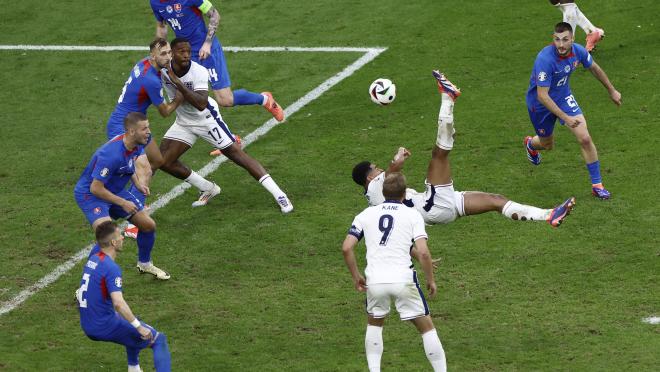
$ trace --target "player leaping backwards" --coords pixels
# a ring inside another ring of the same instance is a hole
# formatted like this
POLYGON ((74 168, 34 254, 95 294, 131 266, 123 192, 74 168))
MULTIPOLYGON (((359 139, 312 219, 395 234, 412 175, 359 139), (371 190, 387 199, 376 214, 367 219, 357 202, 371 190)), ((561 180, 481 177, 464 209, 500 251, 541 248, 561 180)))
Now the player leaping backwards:
MULTIPOLYGON (((418 210, 427 224, 442 224, 449 223, 460 217, 494 211, 514 220, 525 221, 546 221, 554 227, 559 226, 575 205, 575 197, 570 197, 554 209, 543 209, 514 202, 501 195, 475 191, 459 192, 454 190, 451 175, 449 156, 454 140, 453 106, 461 91, 438 71, 433 71, 442 98, 438 122, 438 132, 436 142, 428 168, 425 184, 427 189, 422 193, 407 188, 405 204, 418 210)), ((365 188, 365 194, 370 205, 379 205, 385 201, 382 191, 386 174, 401 171, 405 161, 411 154, 406 148, 400 148, 386 171, 378 168, 368 160, 357 164, 353 170, 353 180, 365 188)))
POLYGON ((193 203, 193 207, 206 205, 210 199, 220 193, 220 187, 198 175, 178 160, 200 137, 218 149, 228 158, 246 170, 267 190, 272 194, 283 213, 291 212, 293 207, 289 199, 259 162, 244 152, 220 115, 217 103, 208 94, 208 72, 203 66, 191 60, 191 45, 186 39, 177 38, 171 41, 173 56, 170 67, 161 74, 165 90, 170 98, 174 98, 178 91, 183 95, 184 101, 176 110, 176 120, 165 134, 160 147, 164 160, 161 169, 178 178, 185 180, 202 191, 198 201, 193 203))

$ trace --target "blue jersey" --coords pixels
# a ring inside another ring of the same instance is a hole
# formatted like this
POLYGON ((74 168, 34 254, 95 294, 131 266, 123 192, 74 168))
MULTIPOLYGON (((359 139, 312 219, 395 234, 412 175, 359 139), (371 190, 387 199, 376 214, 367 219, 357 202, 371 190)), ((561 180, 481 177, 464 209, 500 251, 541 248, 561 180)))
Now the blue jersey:
POLYGON ((566 97, 571 95, 570 91, 569 80, 570 76, 575 69, 581 64, 587 69, 592 65, 593 61, 591 56, 582 45, 573 43, 572 50, 566 57, 558 55, 555 45, 550 45, 541 50, 537 56, 531 75, 529 87, 526 98, 528 107, 538 106, 540 103, 537 98, 537 86, 549 87, 549 96, 559 105, 566 97))
POLYGON ((101 251, 91 256, 85 264, 78 294, 79 308, 81 328, 88 334, 101 334, 107 331, 111 331, 116 323, 120 323, 120 316, 115 312, 110 295, 113 292, 122 291, 122 275, 120 267, 113 261, 111 257, 101 251))
POLYGON ((95 152, 88 164, 82 173, 75 187, 74 192, 78 194, 91 194, 90 189, 91 184, 95 179, 100 181, 104 184, 106 189, 116 195, 123 190, 135 172, 135 162, 138 156, 143 153, 143 145, 137 145, 134 149, 129 150, 124 146, 123 135, 119 135, 103 145, 95 152))
MULTIPOLYGON (((207 29, 202 12, 199 8, 203 4, 204 0, 150 0, 153 13, 158 22, 167 21, 177 37, 184 38, 190 42, 192 51, 191 58, 198 63, 198 53, 206 39, 207 29)), ((211 48, 212 51, 221 47, 216 37, 213 41, 211 48)))
POLYGON ((125 84, 114 109, 107 123, 108 137, 111 138, 119 134, 124 133, 124 118, 131 112, 139 112, 146 114, 148 108, 152 103, 155 107, 161 105, 164 101, 161 82, 160 71, 157 70, 157 66, 152 66, 148 57, 137 63, 133 68, 125 84))

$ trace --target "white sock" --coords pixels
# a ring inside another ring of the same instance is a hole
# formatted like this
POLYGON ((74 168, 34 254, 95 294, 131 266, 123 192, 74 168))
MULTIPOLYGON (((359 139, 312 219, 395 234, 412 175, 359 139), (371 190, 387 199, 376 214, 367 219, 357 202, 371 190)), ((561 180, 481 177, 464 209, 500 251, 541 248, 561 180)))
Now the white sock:
POLYGON ((576 4, 575 8, 575 12, 577 19, 577 24, 583 29, 586 34, 593 32, 596 28, 580 10, 578 6, 576 4))
POLYGON ((131 366, 133 365, 128 365, 128 372, 142 372, 142 371, 139 365, 131 366))
POLYGON ((377 326, 367 325, 366 333, 365 338, 365 348, 368 365, 370 372, 380 372, 380 364, 383 351, 382 328, 377 326))
POLYGON ((268 102, 268 98, 267 96, 262 94, 263 98, 262 104, 260 105, 265 106, 266 106, 267 102, 268 102))
POLYGON ((454 102, 447 93, 441 93, 442 100, 438 118, 438 130, 436 144, 440 149, 452 150, 454 141, 453 136, 455 132, 453 125, 453 110, 454 102))
POLYGON ((427 332, 422 335, 423 342, 425 353, 435 372, 445 372, 447 371, 445 354, 442 345, 435 329, 427 332))
POLYGON ((279 187, 268 173, 267 175, 262 176, 259 180, 263 187, 267 189, 273 196, 276 199, 281 196, 285 196, 285 194, 279 187))
POLYGON ((184 180, 201 191, 208 191, 212 189, 214 185, 213 183, 209 181, 202 177, 194 171, 191 171, 191 173, 189 177, 184 180))
POLYGON ((533 221, 545 221, 552 210, 548 209, 543 209, 527 205, 520 204, 512 201, 508 201, 505 205, 502 210, 502 214, 510 219, 524 221, 528 220, 533 221))

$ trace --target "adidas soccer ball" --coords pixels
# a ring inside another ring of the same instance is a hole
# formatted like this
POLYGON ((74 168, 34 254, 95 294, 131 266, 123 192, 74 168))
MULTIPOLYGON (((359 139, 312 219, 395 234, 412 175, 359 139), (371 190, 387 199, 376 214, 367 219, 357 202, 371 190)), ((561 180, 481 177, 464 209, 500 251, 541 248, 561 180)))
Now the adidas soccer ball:
POLYGON ((393 102, 396 96, 396 87, 394 83, 390 80, 385 78, 379 78, 374 81, 371 85, 369 89, 369 93, 371 100, 375 103, 379 105, 387 105, 393 102))

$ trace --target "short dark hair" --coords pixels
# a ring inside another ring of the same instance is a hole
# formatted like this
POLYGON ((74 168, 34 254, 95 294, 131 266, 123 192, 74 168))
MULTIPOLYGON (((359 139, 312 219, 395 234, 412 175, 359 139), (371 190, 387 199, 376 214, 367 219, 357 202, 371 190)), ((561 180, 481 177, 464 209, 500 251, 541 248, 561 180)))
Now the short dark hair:
POLYGON ((96 240, 100 247, 107 247, 110 243, 112 239, 113 235, 114 235, 118 228, 114 221, 105 221, 98 225, 95 232, 96 240))
POLYGON ((355 183, 361 186, 365 186, 368 175, 372 170, 371 166, 371 162, 367 161, 363 161, 354 166, 352 173, 352 177, 355 183))
POLYGON ((561 33, 567 31, 573 33, 573 29, 571 25, 569 23, 565 22, 560 22, 556 24, 554 29, 555 33, 561 33))
POLYGON ((152 51, 156 48, 161 48, 169 43, 168 42, 166 39, 162 38, 156 38, 149 44, 150 51, 152 51))
POLYGON ((130 112, 124 119, 124 129, 127 130, 134 127, 139 122, 148 120, 145 114, 144 114, 140 112, 130 112))
POLYGON ((394 172, 392 173, 388 173, 385 178, 382 191, 384 198, 390 200, 399 200, 405 198, 406 188, 406 178, 402 173, 398 172, 394 172))
POLYGON ((171 48, 173 49, 177 46, 176 45, 183 43, 189 43, 188 39, 182 37, 178 37, 174 39, 170 42, 170 43, 171 48))

